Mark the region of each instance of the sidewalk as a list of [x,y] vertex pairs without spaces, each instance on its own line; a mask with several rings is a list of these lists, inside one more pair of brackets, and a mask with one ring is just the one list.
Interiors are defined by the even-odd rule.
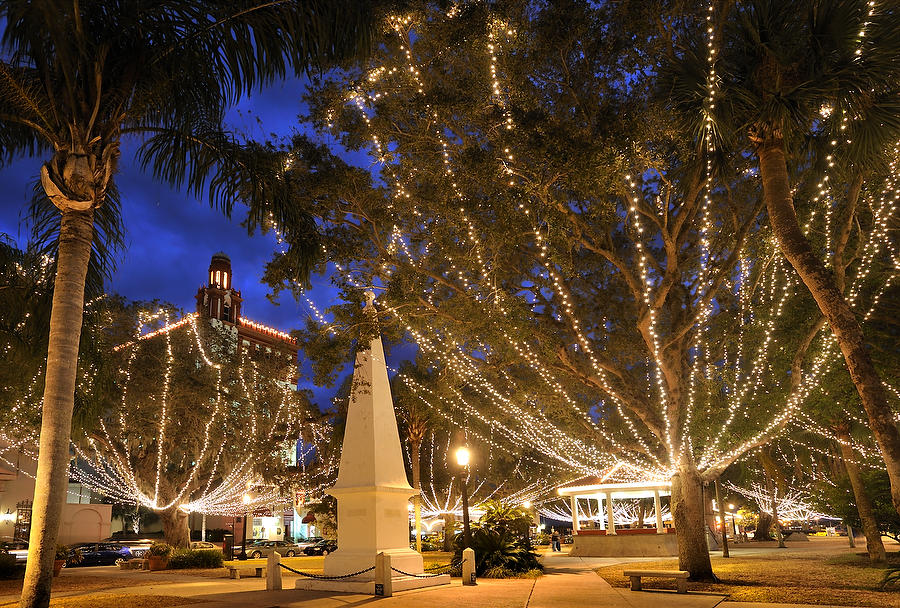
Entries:
[[[462,586],[458,578],[448,586],[401,592],[390,598],[377,598],[367,595],[293,590],[295,578],[285,577],[283,591],[265,591],[265,580],[252,578],[236,580],[176,574],[165,576],[120,576],[122,586],[100,590],[54,594],[54,597],[76,596],[94,593],[113,595],[154,595],[186,598],[184,605],[201,605],[205,608],[350,608],[375,604],[388,608],[427,607],[434,608],[586,608],[598,607],[621,608],[712,608],[788,608],[789,605],[736,603],[724,601],[726,596],[694,592],[679,595],[672,591],[650,591],[636,592],[611,586],[593,571],[597,567],[619,563],[645,560],[635,559],[570,557],[565,553],[546,553],[542,556],[545,567],[545,575],[536,579],[516,579],[502,580],[480,579],[477,586]],[[803,608],[791,604],[789,608]]]

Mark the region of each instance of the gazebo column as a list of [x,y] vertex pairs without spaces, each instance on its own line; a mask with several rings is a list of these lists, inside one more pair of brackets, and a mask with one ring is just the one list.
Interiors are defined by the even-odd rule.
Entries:
[[600,493],[595,497],[598,503],[598,512],[600,528],[602,530],[606,530],[605,518],[603,512],[603,497]]
[[610,492],[606,492],[606,501],[608,521],[607,535],[617,535],[616,531],[614,519],[614,513],[613,509],[612,496]]
[[657,533],[661,534],[665,533],[662,516],[660,494],[659,490],[654,490],[654,504],[656,517],[656,521]]
[[578,517],[578,510],[577,497],[573,495],[570,499],[571,501],[571,508],[573,520],[573,534],[577,534],[579,532],[580,528]]

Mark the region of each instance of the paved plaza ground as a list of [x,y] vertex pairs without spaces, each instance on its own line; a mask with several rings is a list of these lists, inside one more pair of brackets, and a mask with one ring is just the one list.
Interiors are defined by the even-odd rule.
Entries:
[[[468,608],[472,607],[509,608],[601,607],[644,608],[758,608],[777,605],[729,602],[725,595],[693,592],[680,596],[669,590],[636,592],[612,586],[594,572],[600,567],[656,559],[588,558],[569,557],[565,551],[561,553],[542,552],[546,575],[533,579],[494,580],[480,579],[476,587],[463,587],[457,578],[448,586],[399,593],[390,598],[375,598],[367,595],[298,591],[293,589],[295,578],[285,575],[283,591],[265,591],[265,580],[256,578],[236,580],[212,577],[219,575],[207,571],[204,576],[176,571],[157,573],[118,570],[110,567],[67,569],[61,576],[53,605],[95,608],[186,606],[237,608],[349,608],[377,603],[386,607]],[[797,543],[784,550],[752,544],[741,545],[732,549],[735,556],[776,554],[781,558],[825,551],[837,555],[861,550],[846,548],[846,539],[815,539],[807,543]],[[19,597],[0,590],[0,607],[13,604]],[[885,594],[885,606],[900,605],[899,594]],[[889,551],[896,551],[899,547],[892,542]]]

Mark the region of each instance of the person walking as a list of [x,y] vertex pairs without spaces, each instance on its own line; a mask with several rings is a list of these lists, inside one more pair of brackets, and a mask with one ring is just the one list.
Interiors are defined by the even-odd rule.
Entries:
[[561,551],[560,535],[558,531],[554,529],[551,534],[551,541],[552,551],[557,552]]

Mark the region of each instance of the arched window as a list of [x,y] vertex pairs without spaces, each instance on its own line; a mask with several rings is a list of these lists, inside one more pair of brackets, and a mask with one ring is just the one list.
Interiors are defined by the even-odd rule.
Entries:
[[215,275],[215,284],[218,286],[222,285],[221,284],[221,271],[216,270]]
[[228,287],[228,274],[227,272],[223,272],[223,288],[227,289]]
[[213,284],[214,274],[212,271],[210,271],[209,282],[210,286],[211,285]]

